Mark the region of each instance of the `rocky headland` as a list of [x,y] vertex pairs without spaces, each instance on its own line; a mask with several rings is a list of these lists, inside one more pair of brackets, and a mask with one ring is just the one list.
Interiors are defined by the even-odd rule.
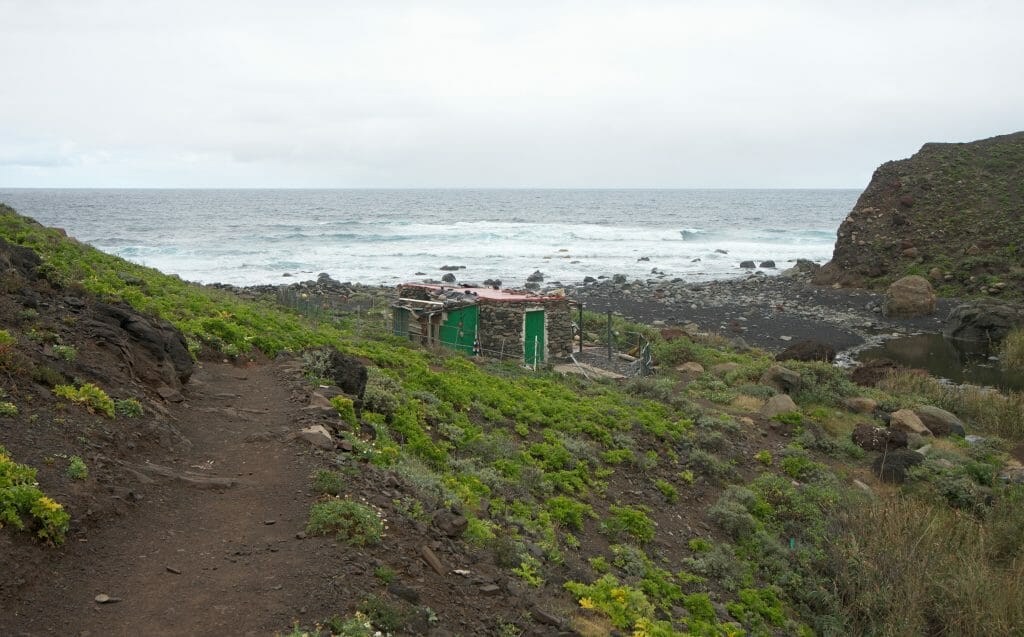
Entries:
[[928,277],[942,297],[990,296],[1020,298],[1024,291],[1024,131],[967,143],[928,143],[909,159],[886,162],[876,170],[871,181],[839,229],[833,257],[814,278],[816,284],[879,289],[908,274]]

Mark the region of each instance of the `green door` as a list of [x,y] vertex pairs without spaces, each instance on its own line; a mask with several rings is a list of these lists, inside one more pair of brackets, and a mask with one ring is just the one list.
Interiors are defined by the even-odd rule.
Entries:
[[440,327],[440,340],[444,346],[466,353],[472,353],[474,342],[477,337],[478,309],[475,305],[448,311],[446,318]]
[[524,360],[527,365],[535,365],[544,362],[545,338],[544,325],[545,319],[543,310],[527,311],[525,315],[524,338]]

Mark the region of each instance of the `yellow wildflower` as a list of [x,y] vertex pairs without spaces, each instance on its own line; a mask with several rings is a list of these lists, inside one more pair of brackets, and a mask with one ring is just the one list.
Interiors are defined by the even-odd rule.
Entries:
[[584,597],[579,600],[579,604],[582,608],[587,609],[595,609],[596,605],[592,599],[588,597]]
[[58,511],[62,509],[61,505],[50,498],[46,496],[41,496],[38,501],[39,505],[46,511]]

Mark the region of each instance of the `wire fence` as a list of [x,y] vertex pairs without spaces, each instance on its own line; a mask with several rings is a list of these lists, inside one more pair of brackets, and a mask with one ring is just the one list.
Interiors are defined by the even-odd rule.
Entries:
[[[458,340],[452,340],[436,333],[424,334],[417,330],[396,331],[391,309],[390,299],[383,299],[370,295],[349,298],[305,293],[289,288],[278,288],[275,301],[315,322],[328,322],[341,324],[358,336],[369,337],[395,336],[407,339],[429,348],[443,348],[459,351],[472,356],[481,356],[502,361],[516,361],[535,369],[552,362],[540,341],[534,344],[533,352],[541,351],[541,356],[534,356],[522,342],[502,339],[499,344],[484,348],[478,340],[471,344]],[[606,336],[603,329],[598,334],[604,342],[590,344],[586,357],[587,364],[605,368],[627,376],[649,375],[653,368],[650,344],[642,333],[628,332],[629,339],[624,339],[619,331],[614,333],[609,320]],[[573,354],[581,353],[584,336],[580,324],[573,320]]]

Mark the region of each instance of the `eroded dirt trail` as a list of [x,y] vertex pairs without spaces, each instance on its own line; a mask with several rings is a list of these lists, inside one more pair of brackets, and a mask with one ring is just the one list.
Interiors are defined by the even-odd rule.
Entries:
[[[292,402],[286,370],[271,363],[245,368],[209,362],[195,374],[187,389],[187,407],[176,409],[178,429],[191,444],[180,445],[177,456],[139,459],[139,467],[152,462],[186,476],[187,480],[140,471],[140,481],[154,480],[140,489],[145,497],[121,523],[95,532],[69,549],[62,572],[43,576],[19,611],[16,634],[138,635],[265,635],[287,629],[292,619],[331,614],[317,599],[316,590],[331,583],[331,559],[336,550],[328,539],[296,537],[305,525],[310,499],[310,474],[317,462],[305,446],[289,441],[299,406]],[[120,601],[100,604],[93,598],[102,593]],[[234,485],[223,487],[226,478]]]

